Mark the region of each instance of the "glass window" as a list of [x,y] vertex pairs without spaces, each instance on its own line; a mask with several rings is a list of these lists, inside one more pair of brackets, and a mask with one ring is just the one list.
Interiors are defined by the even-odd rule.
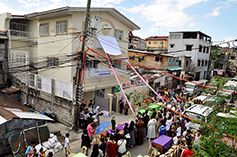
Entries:
[[206,47],[206,53],[209,53],[209,47]]
[[4,69],[3,68],[3,61],[0,61],[0,70]]
[[198,66],[200,66],[201,62],[202,61],[198,60]]
[[192,51],[192,45],[186,45],[186,51]]
[[202,60],[202,66],[204,66],[204,60]]
[[101,90],[96,90],[95,93],[95,95],[100,97],[104,97],[104,95],[105,89],[99,89]]
[[205,53],[206,47],[204,45],[203,49],[203,53]]
[[122,41],[122,38],[123,32],[119,30],[115,30],[115,38],[118,40]]
[[47,67],[58,67],[59,65],[59,58],[53,57],[47,57]]
[[41,36],[48,35],[49,35],[48,29],[49,31],[48,23],[46,24],[40,24],[40,34]]
[[186,66],[188,66],[189,62],[187,60],[186,62]]
[[173,48],[174,46],[174,44],[171,44],[170,47]]
[[158,42],[153,42],[153,44],[158,44]]
[[205,60],[205,66],[207,66],[207,60]]
[[59,21],[61,22],[57,22],[57,31],[56,29],[57,34],[67,34],[67,21]]
[[202,47],[203,46],[199,45],[199,52],[202,52]]
[[148,42],[148,44],[151,44],[151,42]]
[[163,44],[162,40],[160,43],[161,44]]

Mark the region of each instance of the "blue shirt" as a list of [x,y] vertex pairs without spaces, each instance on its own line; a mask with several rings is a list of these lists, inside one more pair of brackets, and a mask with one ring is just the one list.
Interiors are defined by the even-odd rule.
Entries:
[[165,135],[166,127],[162,125],[159,129],[160,133],[160,135]]

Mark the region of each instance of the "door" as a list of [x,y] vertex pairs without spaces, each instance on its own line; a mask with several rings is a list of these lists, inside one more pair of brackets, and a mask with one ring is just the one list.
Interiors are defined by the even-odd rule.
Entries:
[[116,112],[116,108],[117,100],[116,94],[115,93],[112,99],[112,111]]
[[100,106],[100,110],[102,111],[103,110],[109,111],[109,99],[107,98],[102,97],[98,96],[95,96],[95,106]]

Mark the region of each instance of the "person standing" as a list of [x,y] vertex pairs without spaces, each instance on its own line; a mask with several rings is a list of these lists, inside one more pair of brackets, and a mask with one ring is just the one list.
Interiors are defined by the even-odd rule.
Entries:
[[98,106],[97,106],[94,112],[96,114],[97,122],[97,126],[101,125],[100,124],[100,118],[98,117],[102,114],[99,112],[100,107]]
[[194,145],[198,145],[199,147],[199,143],[201,142],[201,136],[202,138],[201,131],[199,130],[196,131],[198,132],[194,135],[193,139],[194,143]]
[[185,126],[187,130],[190,130],[190,125],[191,123],[189,119],[186,119],[186,123]]
[[147,138],[152,139],[154,139],[156,136],[156,122],[157,124],[155,117],[152,116],[150,121],[149,119],[148,125],[148,129]]
[[114,137],[112,134],[110,137],[110,142],[109,140],[106,146],[107,150],[107,151],[105,156],[108,157],[116,157],[117,152],[117,148],[118,146],[114,139]]
[[120,135],[120,140],[118,142],[118,149],[119,157],[123,156],[126,152],[127,151],[126,148],[127,141],[124,139],[124,135]]
[[86,152],[86,155],[88,155],[88,150],[91,146],[90,141],[90,139],[88,135],[86,130],[84,130],[82,135],[81,138],[82,142],[81,143],[81,149],[84,145],[87,149]]
[[91,122],[88,126],[87,128],[89,137],[90,138],[90,142],[92,142],[93,138],[93,136],[95,133],[95,131],[92,126],[93,126],[94,122]]
[[137,129],[137,143],[138,145],[143,144],[143,129],[144,123],[139,116],[138,120],[139,121],[135,123],[135,125]]
[[105,155],[106,146],[105,139],[103,138],[100,139],[101,145],[100,143],[99,149],[103,151],[103,155]]
[[94,105],[92,100],[91,99],[89,105],[88,103],[88,108],[92,105],[93,110],[94,109]]
[[161,127],[160,125],[159,131],[157,136],[159,137],[161,135],[165,135],[166,127],[165,128],[165,123],[163,122],[161,122]]
[[144,119],[144,129],[145,127],[144,132],[145,138],[147,134],[147,126],[149,121],[149,117],[145,111],[143,115]]
[[97,143],[93,145],[93,149],[89,155],[88,157],[103,157],[103,154],[102,150],[101,150],[98,148],[98,144]]
[[135,125],[134,127],[134,121],[131,121],[128,129],[131,134],[131,137],[128,141],[128,145],[129,143],[130,147],[133,147],[136,143],[136,137],[137,129]]
[[128,115],[128,112],[129,106],[127,102],[125,105],[125,115]]
[[67,157],[70,153],[70,149],[69,151],[70,147],[69,140],[69,135],[70,137],[69,133],[66,133],[65,137],[66,135],[64,147],[65,149],[65,156]]
[[33,147],[35,146],[35,142],[33,141],[32,140],[29,146],[28,145],[26,152],[24,153],[28,156],[26,157],[33,157],[34,156],[34,152],[33,149],[34,151]]
[[121,99],[119,101],[120,110],[120,114],[122,114],[124,105],[123,98],[122,96]]

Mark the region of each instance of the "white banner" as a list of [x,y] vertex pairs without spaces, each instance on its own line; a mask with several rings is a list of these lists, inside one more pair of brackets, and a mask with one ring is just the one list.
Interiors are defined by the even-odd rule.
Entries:
[[[108,69],[90,69],[90,76],[94,76],[109,75],[113,75],[113,73]],[[116,68],[114,68],[115,73],[117,74],[118,73],[118,69]]]

